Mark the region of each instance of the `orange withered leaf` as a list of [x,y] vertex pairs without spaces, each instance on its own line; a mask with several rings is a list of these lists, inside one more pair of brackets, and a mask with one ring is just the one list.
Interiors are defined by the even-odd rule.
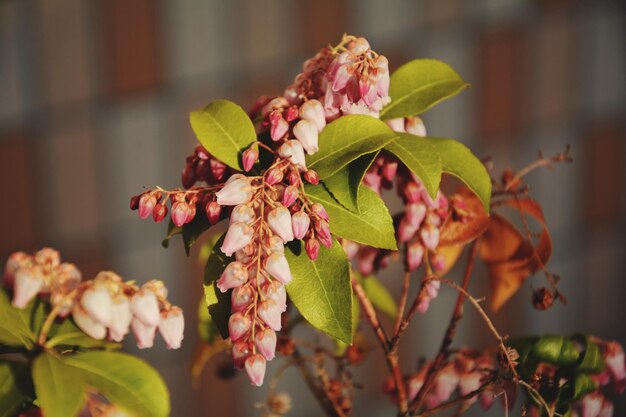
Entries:
[[452,208],[452,214],[449,215],[441,229],[439,244],[440,246],[463,245],[472,241],[485,232],[489,224],[489,215],[485,210],[481,202],[476,195],[466,188],[462,188],[458,194],[451,196],[450,201]]

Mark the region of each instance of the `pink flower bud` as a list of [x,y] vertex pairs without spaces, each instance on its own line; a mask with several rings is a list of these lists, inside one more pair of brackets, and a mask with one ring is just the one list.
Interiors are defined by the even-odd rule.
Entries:
[[281,282],[275,281],[270,281],[262,286],[262,292],[264,296],[276,302],[280,308],[281,312],[286,311],[286,293],[285,286]]
[[318,216],[322,219],[326,221],[329,221],[329,217],[324,207],[319,203],[315,203],[311,206],[311,210]]
[[279,236],[273,235],[269,237],[268,242],[268,246],[271,251],[274,252],[280,253],[284,253],[284,247],[282,239]]
[[131,323],[131,327],[134,334],[137,340],[137,346],[139,349],[150,348],[153,346],[156,333],[157,327],[156,325],[146,325],[140,320],[136,317],[134,317]]
[[140,198],[138,212],[141,219],[145,219],[151,215],[154,208],[157,203],[157,200],[155,196],[149,193],[144,193]]
[[426,129],[424,124],[420,117],[414,116],[416,117],[408,117],[406,120],[406,131],[411,134],[422,137],[426,137],[427,135]]
[[209,160],[211,173],[214,179],[218,182],[222,180],[226,171],[226,165],[216,159],[212,158]]
[[315,231],[320,242],[325,246],[329,248],[332,247],[332,236],[329,227],[328,222],[321,219],[315,222]]
[[157,297],[153,291],[145,289],[141,289],[131,297],[131,310],[135,317],[137,319],[147,326],[155,327],[158,326],[160,319],[159,305]]
[[254,164],[258,160],[259,152],[255,145],[254,145],[244,151],[242,155],[242,162],[243,168],[246,172],[251,170]]
[[74,321],[77,326],[85,333],[89,336],[95,339],[102,340],[106,335],[106,327],[92,318],[79,304],[75,304],[73,308],[72,315]]
[[279,281],[284,284],[288,284],[292,279],[291,271],[290,270],[289,265],[283,253],[272,253],[266,258],[264,268],[268,273]]
[[607,369],[615,380],[619,382],[626,379],[625,356],[624,352],[621,345],[616,342],[609,342],[609,343],[604,354],[604,358]]
[[221,276],[217,282],[217,286],[221,292],[225,292],[230,289],[238,287],[244,284],[248,279],[248,272],[246,268],[240,261],[235,261],[228,264]]
[[263,329],[255,334],[254,340],[256,347],[266,360],[272,360],[275,356],[275,352],[277,339],[276,334],[273,330],[269,329]]
[[171,217],[174,224],[179,227],[183,226],[187,221],[189,209],[188,203],[184,201],[176,201],[172,206]]
[[58,251],[48,247],[46,247],[41,249],[35,253],[34,258],[35,262],[41,265],[45,265],[55,267],[59,266],[60,262],[60,255]]
[[394,160],[388,160],[383,166],[382,172],[381,173],[382,177],[388,181],[393,181],[397,173],[398,162]]
[[130,202],[130,209],[133,211],[137,210],[139,206],[139,202],[140,196],[138,195],[134,195],[136,196],[131,197]]
[[245,361],[245,368],[248,375],[251,381],[252,385],[259,386],[263,384],[264,377],[266,369],[266,361],[264,357],[260,354],[255,354],[248,357]]
[[413,271],[417,269],[421,265],[423,258],[424,252],[424,248],[419,241],[415,240],[410,242],[407,246],[407,266],[409,271]]
[[4,278],[4,282],[5,286],[9,288],[13,287],[15,275],[18,269],[30,266],[32,262],[32,257],[24,252],[16,252],[11,254],[6,263],[5,267]]
[[344,64],[339,67],[334,75],[332,79],[332,91],[337,92],[345,88],[348,82],[353,75],[353,70],[351,66]]
[[291,216],[289,210],[281,205],[277,205],[273,210],[271,210],[267,217],[267,221],[270,228],[277,235],[286,243],[294,239],[291,221]]
[[309,228],[310,224],[310,218],[306,213],[302,211],[298,211],[292,215],[292,226],[294,238],[299,240],[304,238]]
[[314,238],[310,238],[312,239],[307,240],[305,244],[305,249],[308,256],[311,260],[315,261],[318,257],[320,248],[320,244],[318,240]]
[[613,417],[614,413],[614,407],[612,402],[611,402],[606,398],[605,397],[599,415],[598,413],[598,417]]
[[405,184],[403,192],[406,199],[409,203],[416,203],[420,202],[421,196],[422,187],[416,183],[411,181]]
[[168,210],[167,206],[161,203],[157,203],[155,207],[154,208],[152,215],[153,215],[153,220],[158,223],[159,222],[163,220],[166,216],[168,212]]
[[[286,98],[282,97],[275,97],[267,102],[261,109],[261,114],[266,115],[276,109],[287,107],[289,103]],[[281,116],[280,112],[276,112],[280,117]]]
[[581,404],[581,417],[598,417],[600,412],[602,408],[602,404],[605,398],[599,393],[592,393],[583,397]]
[[314,122],[307,120],[303,119],[296,123],[293,129],[293,132],[295,136],[299,141],[301,143],[307,154],[315,154],[318,150],[318,128]]
[[296,186],[291,185],[286,187],[283,193],[282,199],[281,199],[283,206],[288,207],[290,207],[297,199],[299,195],[299,192]]
[[158,328],[161,335],[166,343],[167,349],[179,349],[184,336],[184,318],[182,309],[174,305],[170,310],[165,311],[161,313],[160,322]]
[[452,394],[457,387],[459,383],[459,376],[453,364],[450,364],[441,370],[437,376],[437,380],[434,389],[434,393],[439,401],[440,402],[446,401]]
[[228,324],[229,334],[230,339],[234,342],[238,340],[243,336],[251,329],[252,323],[249,317],[241,312],[236,312],[230,316]]
[[246,224],[250,224],[256,219],[256,215],[253,209],[248,205],[243,204],[235,207],[232,211],[230,218],[230,223],[241,222]]
[[432,225],[427,225],[422,227],[420,231],[420,236],[421,240],[425,247],[432,251],[435,250],[439,242],[439,235],[440,237],[439,229]]
[[215,194],[218,204],[231,206],[248,203],[252,197],[252,187],[248,178],[246,177],[239,177],[234,180],[226,182],[222,189]]
[[281,117],[280,119],[276,120],[276,122],[271,122],[270,131],[271,139],[274,141],[279,141],[285,136],[289,129],[289,123],[285,119]]
[[373,191],[380,194],[381,192],[382,177],[376,172],[371,171],[367,171],[363,179],[363,184],[365,185]]
[[358,268],[361,275],[366,276],[372,274],[374,270],[374,264],[376,257],[378,254],[378,250],[375,248],[367,246],[363,246],[357,255]]
[[396,119],[391,119],[385,120],[385,122],[393,131],[398,132],[406,132],[405,127],[405,119],[403,118],[394,118]]
[[111,313],[112,301],[111,295],[107,287],[96,284],[87,289],[81,296],[80,303],[84,310],[97,321],[105,326],[109,326],[111,322],[112,312]]
[[266,174],[265,175],[265,180],[266,184],[270,185],[274,185],[280,183],[283,179],[284,174],[282,170],[276,167],[272,168],[272,169],[268,170]]
[[288,175],[287,180],[290,185],[297,187],[299,187],[301,184],[300,174],[295,170],[291,170]]
[[267,299],[261,303],[257,310],[257,314],[266,325],[277,332],[281,329],[281,309],[279,305],[273,299]]
[[251,352],[251,347],[249,343],[242,340],[239,340],[233,344],[232,350],[232,354],[235,368],[238,369],[243,369],[246,359],[250,356]]
[[126,334],[128,334],[130,328],[130,324],[132,320],[132,313],[128,299],[124,295],[113,300],[111,307],[111,318],[109,327],[109,331],[111,339],[116,342],[121,342]]
[[326,124],[326,120],[323,105],[317,100],[312,99],[307,101],[300,106],[299,113],[301,119],[307,120],[314,123],[317,128],[318,132],[322,131]]
[[195,171],[192,165],[186,165],[183,169],[181,173],[181,181],[183,188],[187,189],[192,187],[196,182],[197,178],[196,179]]
[[428,296],[432,299],[436,298],[440,289],[441,283],[437,280],[433,280],[426,284],[426,290],[428,294]]
[[250,285],[243,285],[238,287],[234,287],[231,296],[231,307],[232,311],[242,311],[246,309],[251,303],[255,294],[254,290],[252,289]]
[[304,177],[307,182],[313,185],[317,185],[319,182],[319,177],[316,171],[309,169],[304,173]]
[[215,201],[211,201],[206,204],[205,212],[206,211],[208,219],[211,225],[215,225],[219,220],[221,215],[222,207]]
[[[466,373],[460,376],[459,383],[459,393],[464,396],[480,388],[482,378],[484,374],[478,371],[474,371],[472,372]],[[473,403],[477,400],[477,396],[475,396],[468,400],[469,405]]]
[[408,217],[403,217],[400,221],[397,232],[397,237],[398,241],[402,243],[411,240],[419,228],[415,226],[406,218]]
[[251,242],[253,235],[253,229],[245,223],[235,222],[230,225],[227,232],[220,250],[227,256],[232,256],[233,253],[249,244]]
[[32,267],[30,268],[19,268],[14,275],[14,290],[12,304],[14,307],[21,308],[25,308],[37,295],[44,287],[45,284],[42,273],[38,267]]
[[293,164],[298,166],[299,168],[304,169],[306,168],[306,163],[304,151],[303,146],[300,141],[294,140],[288,140],[278,148],[278,154],[281,158],[290,160],[289,161]]
[[410,203],[405,206],[405,215],[409,223],[415,228],[419,228],[427,213],[427,209],[425,205],[421,203]]
[[298,108],[294,105],[293,105],[289,107],[285,113],[285,119],[289,122],[290,122],[298,118]]

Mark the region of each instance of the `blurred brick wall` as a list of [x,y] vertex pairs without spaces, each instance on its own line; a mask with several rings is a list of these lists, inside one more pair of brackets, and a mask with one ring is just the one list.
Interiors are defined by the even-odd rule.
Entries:
[[[162,371],[171,389],[175,416],[210,415],[251,415],[249,404],[264,392],[249,390],[241,377],[235,382],[243,394],[235,394],[231,383],[220,382],[208,371],[201,392],[191,390],[188,369],[196,340],[194,315],[200,295],[201,269],[193,259],[185,259],[176,243],[168,251],[159,247],[164,228],[139,219],[127,209],[129,197],[149,185],[176,186],[182,163],[195,142],[187,121],[188,112],[216,98],[230,98],[247,107],[258,94],[277,94],[293,78],[304,59],[345,32],[366,35],[375,49],[389,57],[393,68],[412,57],[436,57],[452,64],[474,87],[424,115],[430,134],[453,137],[468,143],[479,156],[492,155],[498,169],[524,166],[542,149],[547,155],[572,144],[575,164],[529,176],[534,195],[543,203],[556,246],[551,268],[563,277],[562,288],[571,300],[568,306],[558,306],[546,314],[529,310],[529,285],[494,319],[509,333],[590,331],[626,342],[626,331],[619,321],[625,314],[625,198],[622,194],[626,163],[624,110],[626,62],[623,42],[626,24],[622,7],[617,1],[427,0],[258,2],[253,0],[157,2],[153,1],[7,0],[0,2],[0,186],[5,195],[0,206],[0,254],[4,259],[11,250],[53,245],[90,275],[105,267],[140,280],[159,276],[167,281],[174,301],[186,307],[188,322],[184,349],[166,353],[162,346],[142,354]],[[444,292],[429,314],[420,317],[403,352],[433,354],[444,328],[438,317],[447,317],[453,295]],[[365,386],[361,398],[376,396],[385,369],[372,366],[359,368],[357,375]],[[285,377],[299,394],[297,415],[319,415],[317,408],[294,373]],[[487,335],[470,312],[459,337],[467,343],[483,343]],[[386,402],[360,404],[357,415],[389,412]],[[485,284],[476,279],[472,291],[484,295]],[[390,275],[385,278],[393,287],[397,279]],[[541,286],[539,276],[531,284]]]

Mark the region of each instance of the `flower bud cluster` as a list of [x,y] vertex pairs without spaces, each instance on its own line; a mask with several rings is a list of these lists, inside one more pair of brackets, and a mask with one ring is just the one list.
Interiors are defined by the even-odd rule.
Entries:
[[101,340],[108,336],[109,340],[120,342],[132,329],[138,341],[138,348],[152,347],[157,328],[169,349],[179,349],[183,338],[184,322],[182,310],[166,301],[167,291],[162,281],[150,280],[140,288],[131,282],[124,282],[121,277],[110,271],[100,272],[93,280],[81,281],[81,273],[73,264],[61,263],[59,253],[55,250],[45,247],[31,256],[19,251],[11,255],[6,264],[4,278],[4,286],[13,289],[13,305],[18,308],[25,308],[31,300],[39,294],[49,295],[51,304],[56,315],[63,318],[71,315],[77,326],[92,338]]
[[[486,383],[496,370],[496,362],[492,352],[483,352],[467,349],[462,349],[442,368],[437,373],[432,388],[426,395],[424,402],[426,409],[432,409],[449,400],[455,393],[462,397],[480,389],[482,385]],[[418,371],[406,378],[406,390],[409,401],[413,401],[423,386],[433,362],[426,362]],[[481,407],[485,410],[489,409],[493,403],[495,396],[494,387],[486,386],[480,393],[466,400],[466,405],[470,405],[479,400]],[[384,391],[393,398],[395,391],[394,381],[391,377],[383,387]]]
[[197,145],[194,150],[194,153],[186,158],[186,164],[182,171],[181,176],[182,186],[186,189],[193,187],[198,182],[203,182],[209,185],[220,183],[231,174],[232,170],[220,161],[212,156],[202,145]]

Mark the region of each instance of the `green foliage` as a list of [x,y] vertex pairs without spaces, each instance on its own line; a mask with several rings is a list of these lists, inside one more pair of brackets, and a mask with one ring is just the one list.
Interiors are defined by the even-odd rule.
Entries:
[[387,315],[390,319],[395,319],[397,315],[397,305],[395,300],[385,285],[384,285],[374,276],[361,277],[356,271],[354,273],[360,282],[366,295],[376,309]]
[[362,185],[363,178],[366,172],[378,154],[378,152],[374,152],[369,154],[364,155],[353,161],[341,169],[331,176],[323,180],[323,184],[336,200],[349,210],[355,212],[359,212],[358,199]]
[[547,335],[540,338],[534,345],[530,354],[539,361],[557,365],[565,366],[575,364],[579,357],[579,353],[572,341],[565,337],[556,335]]
[[440,61],[432,59],[416,59],[401,66],[391,76],[389,94],[392,101],[380,112],[380,117],[384,120],[417,115],[426,111],[441,101],[453,96],[469,86],[450,66]]
[[204,341],[208,343],[213,343],[220,334],[218,329],[215,323],[211,317],[207,305],[206,300],[201,300],[198,307],[198,331],[200,338]]
[[0,288],[0,325],[0,344],[15,346],[23,346],[31,350],[36,340],[36,334],[43,320],[43,307],[38,299],[33,300],[26,308],[20,309],[13,307],[5,289]]
[[577,372],[593,373],[596,374],[603,371],[605,364],[602,354],[598,345],[592,341],[590,337],[582,334],[577,334],[572,337],[573,340],[579,343],[583,348],[579,361],[576,367]]
[[351,212],[338,202],[324,187],[318,186],[305,186],[306,194],[312,201],[321,203],[325,207],[330,219],[329,223],[331,232],[337,236],[360,243],[380,248],[396,250],[397,247],[393,225],[393,221],[385,204],[375,192],[365,187],[360,191],[358,205],[361,213]]
[[46,353],[42,353],[34,360],[32,368],[32,376],[39,405],[46,417],[70,417],[78,415],[85,401],[85,396],[84,392],[86,381],[82,372],[78,369],[68,365],[62,360],[51,354]]
[[64,320],[61,324],[53,326],[48,334],[49,340],[45,343],[48,348],[65,346],[74,349],[79,348],[83,349],[100,348],[111,350],[121,348],[121,344],[92,338],[83,332],[74,322],[71,316]]
[[441,159],[442,171],[455,176],[465,183],[480,199],[486,211],[489,212],[491,193],[491,179],[484,165],[466,146],[459,142],[452,139],[430,137],[426,139],[433,145]]
[[314,169],[322,180],[329,177],[351,162],[363,155],[378,151],[397,136],[384,122],[371,116],[359,115],[347,115],[339,118],[326,126],[319,136],[319,152],[307,156],[307,165],[310,169]]
[[298,241],[285,250],[285,255],[288,261],[293,277],[292,282],[287,285],[287,291],[291,300],[305,319],[316,328],[343,342],[352,344],[352,294],[349,264],[342,247],[335,241],[331,249],[321,247],[317,261],[311,261],[303,250],[301,242]]
[[212,249],[206,264],[204,272],[204,289],[206,304],[211,317],[218,329],[224,339],[228,337],[228,320],[230,316],[231,304],[231,295],[232,289],[223,294],[216,286],[216,282],[220,277],[227,265],[234,260],[232,257],[227,257],[220,249],[224,240],[225,235],[222,235],[216,242]]
[[386,145],[385,149],[393,154],[416,175],[420,178],[431,197],[435,197],[439,188],[442,172],[442,158],[436,148],[428,139],[406,133],[399,133],[399,138]]
[[[69,356],[64,361],[68,366],[65,368],[73,368],[78,371],[81,376],[65,384],[59,385],[59,389],[68,389],[67,385],[79,385],[81,378],[88,385],[93,387],[119,408],[139,417],[168,417],[170,412],[169,394],[164,382],[156,370],[139,358],[121,352],[93,351]],[[51,385],[52,379],[48,379],[47,385]],[[73,414],[65,414],[64,417],[70,416]]]
[[14,362],[0,361],[0,417],[13,417],[22,408],[24,404],[29,403],[32,399],[34,395],[32,385],[29,376],[29,368],[27,364],[18,363]]
[[190,122],[193,130],[201,144],[206,148],[208,152],[227,165],[237,170],[243,170],[240,157],[243,150],[257,140],[254,126],[244,110],[236,104],[227,100],[216,100],[205,107],[190,114]]

